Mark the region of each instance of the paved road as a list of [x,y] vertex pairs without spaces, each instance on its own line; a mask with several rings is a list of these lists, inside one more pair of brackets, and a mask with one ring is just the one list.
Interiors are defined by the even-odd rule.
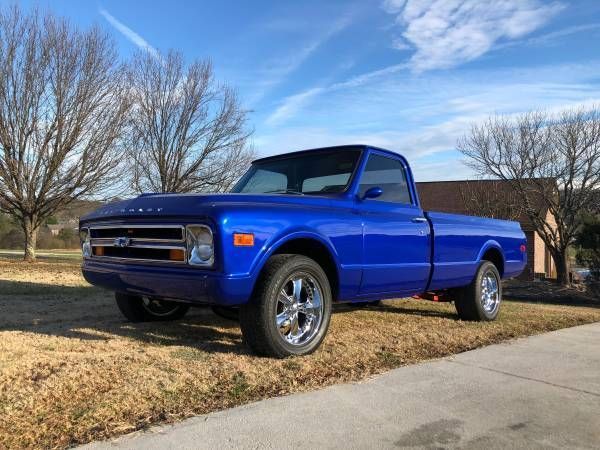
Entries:
[[398,369],[363,383],[334,386],[320,391],[268,400],[238,408],[194,418],[173,426],[159,427],[140,434],[127,436],[114,441],[89,445],[87,449],[207,449],[236,448],[250,449],[321,448],[386,448],[401,447],[436,448],[600,448],[600,324],[592,324],[487,347],[444,359]]

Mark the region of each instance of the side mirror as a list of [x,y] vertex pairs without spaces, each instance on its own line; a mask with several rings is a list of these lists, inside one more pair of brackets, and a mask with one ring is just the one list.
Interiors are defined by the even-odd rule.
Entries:
[[372,187],[367,190],[364,194],[362,198],[363,200],[366,199],[373,199],[378,197],[382,195],[383,193],[383,189],[377,186],[376,187]]

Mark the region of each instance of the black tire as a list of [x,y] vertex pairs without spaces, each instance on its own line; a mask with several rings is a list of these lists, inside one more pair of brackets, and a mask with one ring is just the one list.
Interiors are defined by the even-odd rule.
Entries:
[[135,322],[168,321],[178,320],[185,316],[191,306],[182,303],[156,299],[149,299],[138,296],[116,293],[115,297],[118,308],[128,321]]
[[[281,254],[271,257],[267,262],[258,281],[251,300],[240,308],[240,324],[245,341],[254,353],[261,355],[282,358],[293,355],[304,355],[314,352],[322,342],[327,332],[331,315],[332,297],[330,285],[326,275],[317,262],[305,256]],[[312,337],[304,343],[294,344],[288,342],[280,332],[275,321],[278,309],[280,292],[284,289],[293,275],[310,277],[318,287],[320,291],[322,309],[320,310],[321,318],[317,325],[314,325]]]
[[[495,320],[499,312],[502,299],[502,291],[501,278],[497,268],[494,264],[488,261],[483,261],[480,265],[472,282],[468,286],[456,290],[455,295],[455,305],[458,315],[462,320],[477,321],[491,321]],[[483,290],[483,279],[488,276],[495,278],[497,290],[497,300],[493,309],[484,307]]]
[[235,321],[239,321],[239,307],[228,307],[217,305],[212,305],[211,310],[218,316],[230,320]]

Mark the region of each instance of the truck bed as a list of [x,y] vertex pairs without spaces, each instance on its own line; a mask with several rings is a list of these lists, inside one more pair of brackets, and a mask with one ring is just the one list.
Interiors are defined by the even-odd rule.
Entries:
[[524,234],[518,222],[430,211],[425,213],[430,223],[433,238],[432,253],[432,272],[428,290],[435,290],[463,286],[471,281],[483,256],[487,252],[492,252],[497,249],[500,255],[504,254],[502,277],[506,278],[518,275],[522,270],[526,262],[526,254],[521,247],[526,243]]

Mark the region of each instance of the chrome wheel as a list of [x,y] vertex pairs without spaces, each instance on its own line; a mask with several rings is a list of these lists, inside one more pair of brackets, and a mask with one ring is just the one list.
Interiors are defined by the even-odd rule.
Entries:
[[178,303],[169,301],[160,300],[155,298],[143,297],[142,300],[142,305],[145,310],[152,315],[159,317],[168,316],[174,313],[180,306]]
[[488,271],[482,276],[481,287],[481,299],[480,297],[481,304],[486,313],[491,314],[495,313],[499,306],[500,302],[500,298],[499,281],[494,272]]
[[275,321],[279,333],[283,340],[292,345],[299,346],[305,345],[317,335],[323,316],[322,290],[318,282],[308,274],[292,274],[283,285],[278,296]]

